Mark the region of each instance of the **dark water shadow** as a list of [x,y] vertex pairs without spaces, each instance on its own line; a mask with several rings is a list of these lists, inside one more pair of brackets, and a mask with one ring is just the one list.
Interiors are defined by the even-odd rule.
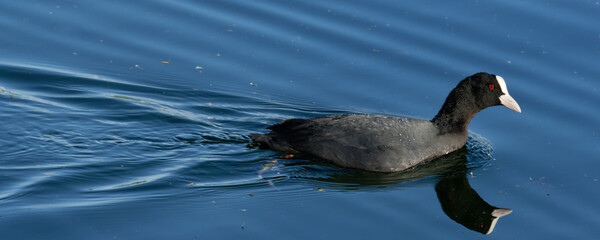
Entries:
[[442,209],[449,218],[471,230],[485,234],[489,234],[493,231],[498,219],[511,213],[512,209],[494,207],[481,198],[475,190],[470,186],[467,175],[472,170],[483,166],[492,159],[492,149],[488,140],[472,132],[466,146],[454,152],[430,162],[405,171],[394,173],[381,173],[364,171],[352,169],[342,169],[320,161],[304,161],[296,162],[292,161],[284,163],[288,167],[301,167],[303,171],[298,171],[290,177],[314,180],[328,184],[328,189],[334,189],[342,191],[379,191],[391,188],[404,187],[422,183],[435,183],[435,190]]

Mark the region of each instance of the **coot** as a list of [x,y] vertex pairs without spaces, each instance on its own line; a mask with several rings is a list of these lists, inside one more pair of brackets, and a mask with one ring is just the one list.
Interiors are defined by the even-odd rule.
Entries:
[[521,109],[515,100],[509,94],[503,77],[483,72],[475,74],[464,79],[450,92],[438,114],[431,120],[385,116],[350,114],[325,116],[308,119],[289,119],[269,127],[271,132],[264,134],[252,134],[248,136],[262,147],[284,152],[305,154],[330,161],[341,166],[346,167],[381,172],[391,172],[400,171],[410,168],[454,151],[464,146],[467,140],[469,123],[476,113],[490,106],[503,105],[520,113]]

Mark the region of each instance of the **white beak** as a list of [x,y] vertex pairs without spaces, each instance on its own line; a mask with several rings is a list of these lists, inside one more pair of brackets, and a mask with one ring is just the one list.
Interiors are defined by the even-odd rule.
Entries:
[[508,94],[501,95],[499,98],[501,102],[501,104],[519,113],[521,113],[521,109],[517,102],[507,93]]
[[504,94],[499,97],[501,104],[517,112],[521,113],[521,109],[520,107],[514,99],[508,93],[505,81],[501,76],[496,76],[496,78],[500,86],[501,90]]

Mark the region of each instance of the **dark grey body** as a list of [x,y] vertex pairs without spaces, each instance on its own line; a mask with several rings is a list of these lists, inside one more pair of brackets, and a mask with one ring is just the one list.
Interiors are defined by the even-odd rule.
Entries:
[[330,116],[308,119],[291,119],[270,127],[273,131],[267,134],[255,134],[250,136],[254,141],[268,146],[273,150],[308,154],[331,161],[341,166],[381,172],[391,172],[403,170],[459,149],[466,143],[467,133],[440,134],[439,130],[431,121],[427,120],[382,116],[360,115],[334,115]]

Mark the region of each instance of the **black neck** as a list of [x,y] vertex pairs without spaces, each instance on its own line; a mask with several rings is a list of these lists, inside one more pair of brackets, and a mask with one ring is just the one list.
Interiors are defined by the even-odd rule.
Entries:
[[471,94],[464,94],[463,91],[469,91],[471,90],[460,86],[451,91],[442,107],[436,116],[431,120],[440,130],[440,134],[452,133],[461,134],[467,134],[468,130],[468,126],[471,120],[481,109],[472,97],[465,97]]

